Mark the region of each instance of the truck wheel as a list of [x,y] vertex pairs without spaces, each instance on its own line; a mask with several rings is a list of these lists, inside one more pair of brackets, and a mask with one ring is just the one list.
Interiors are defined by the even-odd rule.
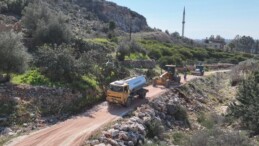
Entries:
[[129,96],[125,104],[124,105],[125,107],[129,107],[131,104],[131,100],[132,100]]
[[169,88],[170,86],[170,81],[171,80],[167,79],[165,85],[166,88]]
[[146,93],[144,92],[143,92],[139,94],[139,97],[142,99],[146,97]]

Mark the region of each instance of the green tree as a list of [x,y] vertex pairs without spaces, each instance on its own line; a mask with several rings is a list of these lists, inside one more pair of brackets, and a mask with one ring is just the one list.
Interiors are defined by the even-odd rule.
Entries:
[[58,13],[54,11],[49,8],[50,7],[48,3],[38,0],[34,1],[34,2],[29,4],[24,10],[22,19],[22,23],[27,30],[26,35],[33,38],[33,42],[35,46],[39,46],[46,43],[59,45],[63,43],[67,43],[70,41],[71,37],[71,33],[66,24],[66,22],[65,18],[62,13]]
[[71,83],[73,81],[81,77],[80,67],[78,66],[77,61],[73,55],[73,50],[70,46],[64,45],[52,48],[52,47],[46,45],[39,48],[37,54],[35,58],[35,63],[38,67],[42,68],[44,74],[53,81],[66,81]]
[[109,30],[114,31],[114,30],[116,27],[116,25],[114,21],[110,21],[112,22],[109,22]]
[[25,47],[24,46],[21,41],[22,40],[22,36],[13,32],[4,32],[0,33],[0,72],[3,72],[8,74],[9,76],[9,73],[20,73],[25,71],[27,67],[31,57],[27,52]]
[[244,126],[255,133],[255,134],[259,134],[259,91],[258,78],[258,74],[254,73],[248,77],[249,78],[243,80],[242,82],[239,86],[237,96],[236,98],[237,102],[232,103],[230,106],[230,113],[229,115],[241,120],[241,121],[243,125]]

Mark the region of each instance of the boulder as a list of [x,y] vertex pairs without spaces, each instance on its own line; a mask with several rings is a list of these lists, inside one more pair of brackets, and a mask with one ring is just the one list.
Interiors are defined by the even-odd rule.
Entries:
[[101,144],[93,145],[96,146],[107,146],[103,143],[99,143]]
[[113,129],[111,129],[106,132],[110,133],[110,135],[114,138],[118,136],[119,134],[119,130]]
[[145,127],[141,124],[137,124],[135,125],[138,130],[141,134],[145,134]]
[[126,132],[120,132],[118,137],[119,137],[120,140],[128,141],[129,139],[129,138]]
[[1,133],[3,135],[15,135],[15,134],[11,128],[7,127],[5,129],[4,127]]
[[16,103],[18,103],[22,100],[21,99],[20,97],[13,97],[12,100],[13,101]]
[[106,140],[109,141],[107,142],[113,146],[119,146],[118,142],[117,141],[110,138]]
[[134,142],[133,141],[129,141],[128,144],[128,146],[134,146]]
[[94,146],[100,143],[99,140],[92,140],[90,143],[90,145]]

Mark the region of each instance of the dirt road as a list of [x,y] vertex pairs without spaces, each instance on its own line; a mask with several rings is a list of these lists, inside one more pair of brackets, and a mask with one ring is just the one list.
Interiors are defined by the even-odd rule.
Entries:
[[[72,118],[41,130],[36,132],[31,133],[31,134],[19,137],[9,142],[8,146],[78,146],[82,144],[86,138],[88,138],[93,132],[97,130],[101,127],[113,121],[120,119],[124,115],[138,106],[166,92],[168,90],[163,87],[155,87],[149,86],[145,88],[149,90],[147,94],[147,99],[134,99],[132,107],[126,108],[119,106],[108,106],[106,101],[96,106],[92,109],[80,115],[73,117]],[[189,75],[187,77],[187,81],[188,81],[198,77]],[[205,74],[206,76],[219,71],[215,71],[213,72],[209,72]],[[183,76],[182,79],[183,81]]]

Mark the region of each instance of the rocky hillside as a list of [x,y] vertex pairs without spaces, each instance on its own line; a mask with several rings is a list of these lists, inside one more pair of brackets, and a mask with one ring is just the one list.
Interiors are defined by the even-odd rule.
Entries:
[[[60,13],[66,18],[66,22],[68,23],[75,35],[80,36],[88,37],[92,35],[96,36],[97,35],[101,35],[108,32],[109,22],[114,22],[116,26],[117,30],[124,32],[129,32],[131,27],[133,32],[138,32],[143,31],[149,29],[145,17],[125,7],[120,6],[114,3],[103,0],[58,0],[54,1],[50,0],[42,0],[43,2],[47,2],[48,7],[53,11]],[[19,21],[22,17],[21,13],[17,13],[13,10],[7,8],[13,5],[7,2],[0,2],[0,30],[11,29],[13,25]],[[25,7],[29,4],[30,0],[26,0],[27,4],[20,7],[21,11],[22,12]]]
[[137,32],[145,30],[148,28],[147,24],[146,19],[145,17],[125,7],[118,6],[117,4],[103,0],[76,0],[74,3],[78,5],[81,8],[97,16],[97,18],[104,22],[107,22],[114,21],[118,27],[124,31],[129,32],[130,30],[130,24],[132,24],[132,30],[133,32]]

